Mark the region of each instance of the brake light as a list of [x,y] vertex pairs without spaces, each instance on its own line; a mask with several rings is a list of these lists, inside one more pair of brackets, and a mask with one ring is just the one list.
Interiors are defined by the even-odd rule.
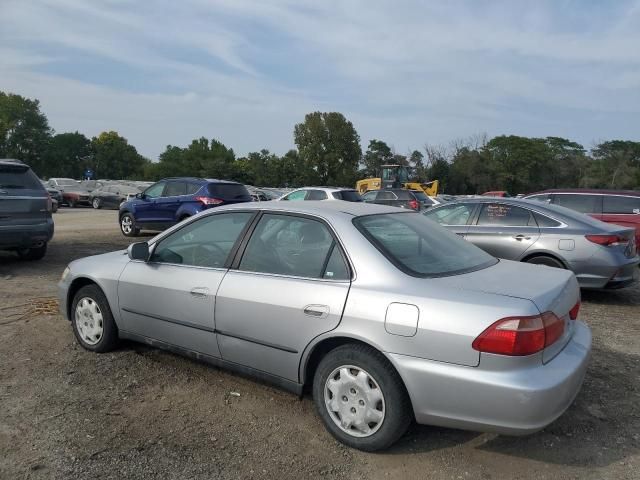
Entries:
[[408,202],[409,207],[414,210],[419,210],[419,204],[417,200],[413,199]]
[[513,356],[522,356],[537,353],[558,340],[564,334],[564,322],[551,312],[546,312],[542,315],[521,317],[508,317],[497,321],[478,336],[472,344],[473,348],[481,352]]
[[581,304],[581,303],[579,300],[570,311],[569,314],[570,319],[572,320],[576,320],[578,316]]
[[211,197],[199,196],[194,198],[203,204],[203,205],[208,206],[213,206],[222,204],[224,201],[221,199]]
[[629,240],[623,237],[616,235],[593,234],[591,235],[584,235],[588,240],[593,243],[604,246],[610,246],[625,245],[629,243]]
[[52,212],[53,210],[53,203],[51,195],[47,192],[47,210],[48,212]]

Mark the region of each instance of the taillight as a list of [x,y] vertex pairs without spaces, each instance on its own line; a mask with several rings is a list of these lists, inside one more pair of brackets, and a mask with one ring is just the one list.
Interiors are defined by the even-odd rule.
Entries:
[[197,196],[199,197],[195,197],[195,199],[203,204],[203,205],[208,206],[213,206],[223,204],[224,200],[216,198],[201,196]]
[[578,316],[581,304],[581,303],[579,300],[569,312],[569,316],[571,320],[576,320]]
[[557,341],[564,334],[564,322],[551,312],[546,312],[542,315],[522,317],[508,317],[497,321],[478,336],[472,344],[473,348],[481,352],[513,356],[520,356],[529,355],[540,351]]
[[52,212],[53,210],[53,202],[50,194],[47,191],[47,210],[48,212]]
[[419,204],[417,200],[413,199],[408,202],[409,207],[414,210],[419,210]]
[[629,239],[617,235],[595,234],[590,235],[584,235],[588,240],[593,243],[604,246],[608,246],[625,245],[629,243]]

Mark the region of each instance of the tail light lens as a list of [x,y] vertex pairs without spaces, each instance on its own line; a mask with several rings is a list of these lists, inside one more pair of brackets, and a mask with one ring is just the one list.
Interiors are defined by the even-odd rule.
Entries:
[[581,304],[581,303],[579,300],[570,311],[569,314],[571,320],[576,320],[578,316]]
[[604,246],[628,245],[629,239],[617,235],[595,234],[585,235],[586,239],[593,243]]
[[48,192],[47,194],[47,210],[48,212],[52,212],[53,210],[53,203],[51,195]]
[[474,340],[472,347],[476,350],[482,352],[512,356],[521,356],[533,354],[542,350],[557,341],[564,334],[564,322],[552,312],[546,312],[539,316],[516,317],[508,317],[497,321],[484,331]]
[[211,197],[199,196],[195,198],[195,199],[203,204],[203,205],[208,206],[214,206],[222,204],[224,201],[221,199]]
[[419,210],[419,204],[417,200],[413,199],[408,202],[409,207],[414,210]]

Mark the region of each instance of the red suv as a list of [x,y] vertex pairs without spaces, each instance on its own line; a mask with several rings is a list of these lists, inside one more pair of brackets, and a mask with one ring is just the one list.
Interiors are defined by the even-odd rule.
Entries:
[[558,189],[532,193],[523,198],[551,203],[569,208],[579,212],[588,214],[593,217],[602,221],[636,229],[636,244],[640,246],[640,191],[626,190],[616,190]]

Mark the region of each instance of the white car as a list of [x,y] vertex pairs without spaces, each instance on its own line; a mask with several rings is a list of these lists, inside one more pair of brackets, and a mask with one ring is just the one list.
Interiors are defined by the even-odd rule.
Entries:
[[354,189],[327,187],[304,187],[292,191],[276,200],[281,201],[318,200],[340,200],[352,202],[361,202],[362,200],[358,192]]

